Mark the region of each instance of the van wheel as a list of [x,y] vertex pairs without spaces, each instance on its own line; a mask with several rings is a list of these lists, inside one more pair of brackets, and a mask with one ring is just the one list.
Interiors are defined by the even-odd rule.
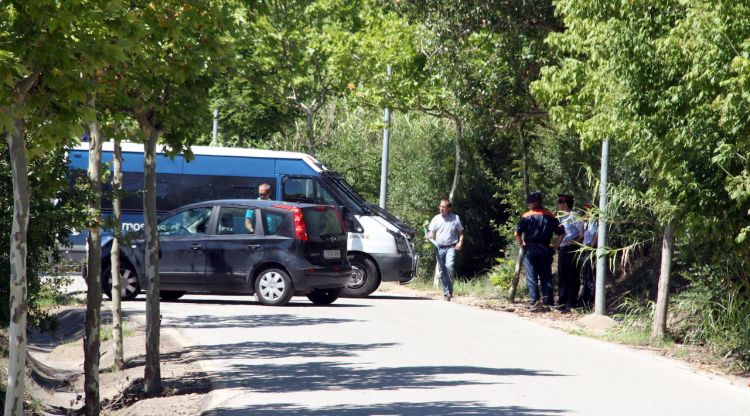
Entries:
[[347,285],[342,291],[343,296],[354,297],[366,297],[375,291],[379,287],[380,279],[376,266],[371,260],[363,256],[354,254],[348,257],[350,263],[352,267],[352,276]]
[[282,306],[287,304],[293,295],[293,287],[291,279],[285,271],[278,269],[268,269],[261,272],[255,281],[255,292],[260,302],[265,305],[274,306]]
[[173,301],[177,300],[183,296],[186,292],[184,291],[160,291],[160,299],[163,301]]
[[307,295],[308,299],[313,303],[317,305],[329,305],[338,299],[341,293],[341,289],[318,289]]
[[[128,301],[134,299],[140,292],[140,288],[137,276],[134,270],[129,265],[121,265],[120,269],[121,281],[121,301]],[[111,264],[103,271],[101,280],[103,293],[111,300],[112,298],[112,283]]]

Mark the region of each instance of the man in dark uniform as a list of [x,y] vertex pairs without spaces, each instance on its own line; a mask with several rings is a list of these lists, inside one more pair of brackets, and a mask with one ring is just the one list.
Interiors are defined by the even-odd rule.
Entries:
[[[553,306],[553,289],[551,271],[551,266],[554,249],[557,249],[564,235],[564,231],[555,215],[542,207],[542,192],[536,191],[527,196],[528,211],[524,213],[515,230],[515,238],[520,247],[525,250],[524,267],[531,305],[536,306],[539,301],[539,290],[537,284],[541,286],[542,299],[545,305]],[[558,236],[553,250],[550,245],[553,234]]]

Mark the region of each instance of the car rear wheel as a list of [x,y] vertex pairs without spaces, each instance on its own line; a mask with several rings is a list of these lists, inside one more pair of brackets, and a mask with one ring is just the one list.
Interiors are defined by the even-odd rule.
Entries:
[[370,259],[360,255],[356,254],[349,256],[349,261],[352,267],[352,275],[347,285],[343,290],[342,295],[350,297],[365,297],[371,294],[379,287],[380,280],[376,266]]
[[173,301],[177,300],[183,296],[186,292],[182,291],[160,291],[160,297],[162,301]]
[[266,269],[260,273],[255,282],[255,292],[260,302],[265,305],[274,306],[282,306],[287,304],[293,295],[293,287],[291,279],[285,271],[278,269]]
[[[126,301],[134,299],[141,291],[135,271],[129,265],[121,265],[120,269],[121,283],[121,300]],[[102,289],[107,298],[111,300],[112,298],[112,279],[111,266],[108,266],[102,274]]]
[[330,305],[339,298],[342,289],[318,289],[307,295],[308,299],[313,303],[317,305]]

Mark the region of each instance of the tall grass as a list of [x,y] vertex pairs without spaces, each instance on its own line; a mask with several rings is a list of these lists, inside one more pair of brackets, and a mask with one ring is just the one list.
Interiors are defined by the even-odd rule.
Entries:
[[672,332],[686,343],[702,345],[708,348],[711,352],[731,361],[738,369],[745,371],[750,370],[750,303],[747,298],[750,293],[750,284],[746,283],[726,288],[722,294],[697,283],[675,297],[673,304]]

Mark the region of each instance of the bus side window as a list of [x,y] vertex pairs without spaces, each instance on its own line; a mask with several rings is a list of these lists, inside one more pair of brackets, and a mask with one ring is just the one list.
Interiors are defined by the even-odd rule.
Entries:
[[282,200],[290,202],[309,203],[315,203],[314,184],[314,180],[311,178],[287,178],[283,183],[283,190],[282,188],[283,195]]

